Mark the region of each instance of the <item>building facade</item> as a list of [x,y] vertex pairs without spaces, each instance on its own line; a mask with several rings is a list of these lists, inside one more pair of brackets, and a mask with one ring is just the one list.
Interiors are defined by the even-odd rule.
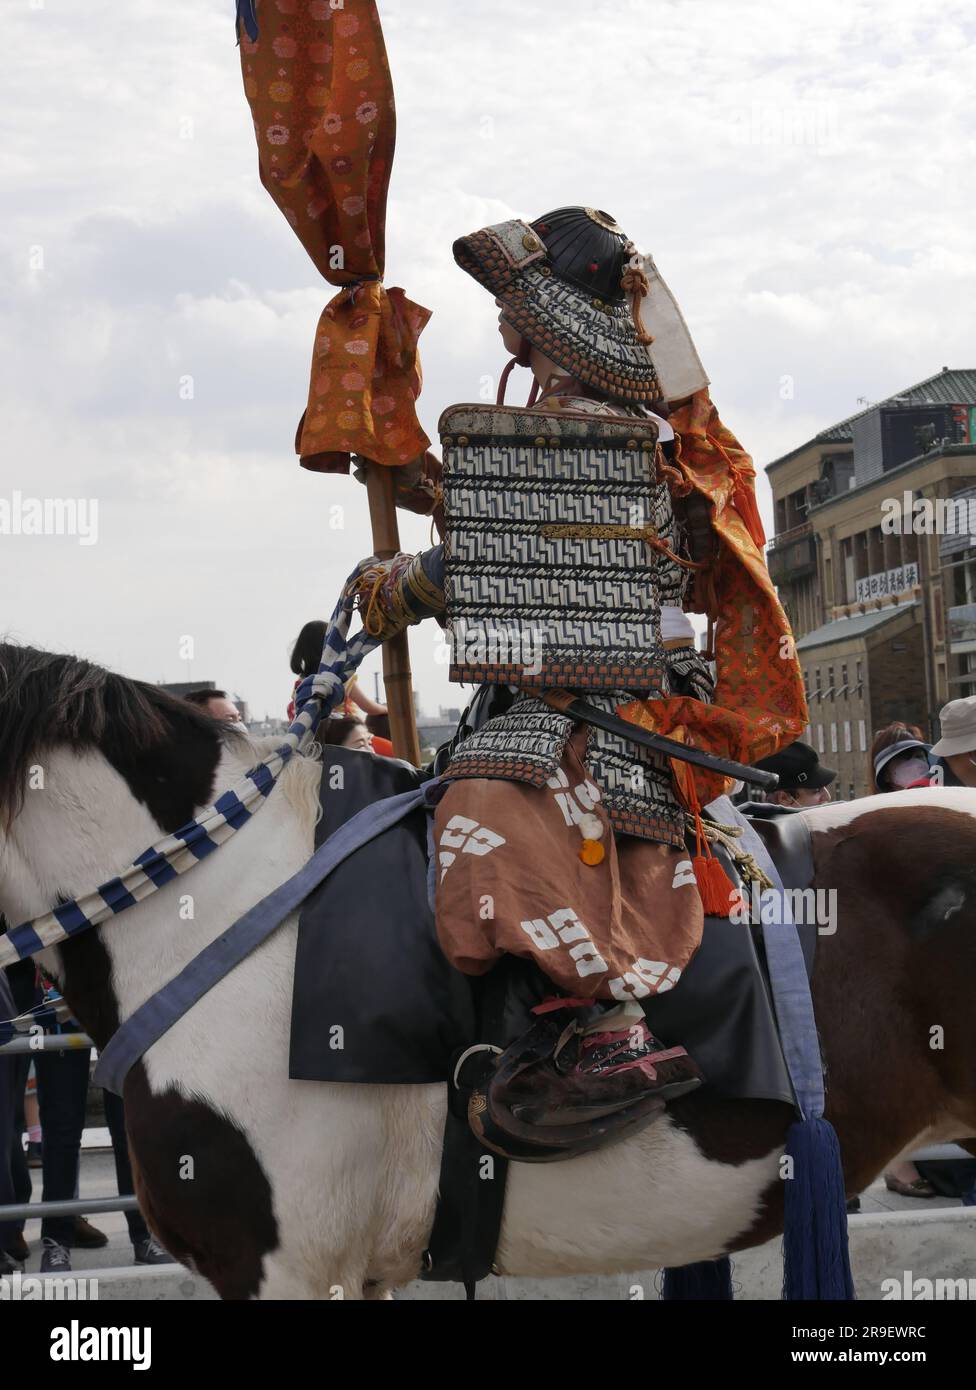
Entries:
[[919,725],[927,737],[938,738],[938,710],[951,698],[976,693],[976,369],[943,371],[833,427],[767,466],[774,502],[775,530],[767,555],[770,572],[792,624],[808,694],[810,721],[807,736],[827,764],[838,769],[837,795],[844,800],[870,791],[868,752],[874,733],[895,720]]

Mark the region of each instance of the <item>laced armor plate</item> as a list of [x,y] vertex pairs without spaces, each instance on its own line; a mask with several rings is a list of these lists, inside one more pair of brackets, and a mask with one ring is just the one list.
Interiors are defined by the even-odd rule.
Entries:
[[681,553],[682,541],[667,485],[656,478],[657,425],[653,420],[577,411],[459,405],[446,411],[441,421],[444,468],[446,599],[453,682],[504,682],[524,689],[554,687],[583,691],[637,690],[651,696],[666,694],[665,660],[660,627],[661,603],[681,605],[689,575],[665,550]]
[[[707,664],[691,646],[666,651],[661,640],[661,604],[682,606],[690,572],[647,541],[654,538],[680,556],[686,547],[667,486],[656,479],[657,428],[655,422],[588,399],[571,404],[538,410],[457,406],[446,412],[441,423],[444,456],[446,599],[453,651],[452,680],[503,683],[522,689],[509,711],[490,719],[453,749],[446,776],[504,778],[541,786],[556,774],[574,723],[531,694],[534,688],[552,686],[584,692],[590,702],[610,712],[638,697],[686,694],[710,702],[713,688]],[[583,758],[616,831],[678,846],[684,842],[684,814],[676,798],[668,760],[617,735],[591,727]],[[474,633],[485,645],[474,657],[468,645]]]

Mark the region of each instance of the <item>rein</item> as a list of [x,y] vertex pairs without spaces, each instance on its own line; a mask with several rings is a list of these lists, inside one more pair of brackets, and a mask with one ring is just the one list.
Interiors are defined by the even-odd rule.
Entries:
[[238,831],[266,801],[287,762],[310,743],[322,717],[330,714],[343,697],[345,682],[381,640],[363,631],[348,638],[353,603],[346,595],[368,561],[364,561],[349,578],[327,629],[318,673],[302,680],[295,693],[296,716],[280,745],[202,813],[144,851],[119,875],[41,916],[10,929],[0,940],[0,969],[74,937],[137,904],[205,858]]

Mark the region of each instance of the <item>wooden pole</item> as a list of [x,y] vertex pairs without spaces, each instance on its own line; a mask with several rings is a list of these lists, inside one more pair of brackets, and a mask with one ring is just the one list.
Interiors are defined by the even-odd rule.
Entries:
[[[416,766],[420,765],[420,749],[415,717],[407,632],[404,631],[383,644],[383,672],[394,754]],[[372,531],[373,551],[381,559],[390,559],[400,551],[400,544],[395,502],[393,469],[368,462],[366,469],[366,481]]]

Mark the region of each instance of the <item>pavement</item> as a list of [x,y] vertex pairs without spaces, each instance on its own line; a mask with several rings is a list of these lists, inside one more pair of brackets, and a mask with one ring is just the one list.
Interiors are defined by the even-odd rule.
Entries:
[[[73,1249],[72,1271],[82,1274],[104,1270],[108,1276],[100,1290],[100,1298],[165,1298],[195,1300],[216,1297],[207,1282],[178,1265],[136,1269],[124,1213],[113,1212],[90,1215],[89,1220],[110,1237],[107,1245],[99,1250]],[[907,1198],[888,1192],[880,1179],[862,1195],[861,1215],[852,1219],[852,1242],[859,1226],[865,1239],[879,1224],[878,1219],[901,1212],[924,1221],[905,1221],[904,1235],[913,1227],[913,1240],[931,1226],[938,1211],[962,1213],[960,1201],[938,1197],[925,1200]],[[630,1287],[644,1276],[621,1276],[616,1279],[549,1281],[502,1279],[488,1280],[479,1289],[479,1298],[603,1298],[629,1295],[616,1293],[616,1283]],[[86,1130],[78,1195],[83,1198],[117,1197],[116,1176],[107,1130]],[[773,1297],[778,1274],[757,1262],[751,1251],[734,1258],[747,1288],[740,1289],[739,1297]],[[464,1296],[452,1286],[420,1284],[398,1293],[397,1298],[443,1299]],[[32,1251],[24,1273],[38,1273],[42,1251],[39,1219],[27,1222],[25,1234]],[[33,1201],[41,1200],[41,1171],[32,1169]],[[973,1248],[971,1231],[966,1238],[967,1248]],[[645,1296],[654,1297],[652,1280]],[[878,1297],[866,1288],[862,1296]],[[770,1257],[774,1264],[779,1244]]]

